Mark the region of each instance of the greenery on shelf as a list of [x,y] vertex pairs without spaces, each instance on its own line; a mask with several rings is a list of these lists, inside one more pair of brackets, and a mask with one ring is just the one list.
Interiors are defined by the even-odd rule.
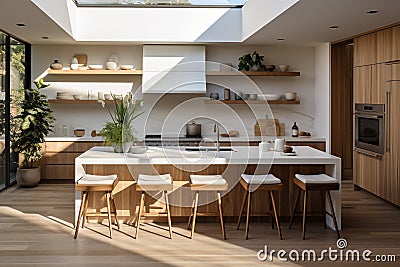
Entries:
[[260,56],[258,52],[254,51],[251,55],[250,53],[244,55],[239,58],[239,62],[238,67],[239,71],[243,70],[248,71],[256,69],[260,69],[260,66],[261,68],[264,57],[265,56]]
[[38,87],[35,89],[31,88],[25,90],[25,96],[21,103],[21,113],[14,117],[15,126],[15,131],[12,135],[12,147],[13,151],[22,155],[23,157],[21,168],[31,168],[35,167],[35,163],[42,157],[41,145],[44,141],[44,138],[52,131],[51,127],[54,120],[51,109],[49,107],[48,101],[46,96],[40,93],[40,89],[49,86],[39,82],[40,83],[35,83]]
[[111,94],[113,99],[114,105],[114,110],[111,110],[109,106],[103,101],[100,101],[102,105],[106,107],[110,115],[112,121],[106,123],[104,127],[101,131],[101,134],[104,136],[106,145],[120,145],[123,143],[135,141],[135,137],[136,131],[132,126],[133,121],[138,117],[143,114],[143,112],[137,113],[137,109],[142,105],[142,100],[138,100],[134,99],[131,92],[124,96],[122,100],[118,100],[115,94]]

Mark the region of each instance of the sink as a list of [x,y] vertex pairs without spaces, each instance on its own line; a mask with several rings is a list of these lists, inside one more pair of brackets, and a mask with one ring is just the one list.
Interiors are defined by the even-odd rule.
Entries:
[[[189,146],[184,148],[186,149],[184,150],[189,151],[200,151],[211,152],[215,152],[217,151],[217,147],[203,147]],[[220,147],[220,151],[237,151],[232,147]]]

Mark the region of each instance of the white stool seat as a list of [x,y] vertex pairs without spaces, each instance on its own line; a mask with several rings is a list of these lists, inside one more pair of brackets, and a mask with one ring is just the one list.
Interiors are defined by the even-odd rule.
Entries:
[[305,184],[327,184],[338,183],[338,181],[336,179],[325,174],[307,175],[295,174],[295,178],[304,183]]
[[95,175],[85,174],[82,178],[77,181],[77,184],[90,185],[112,185],[115,181],[117,179],[117,175],[116,174],[110,175]]
[[255,184],[259,185],[262,184],[280,184],[281,182],[281,180],[280,179],[275,177],[273,174],[261,175],[256,175],[242,174],[241,176],[244,181],[248,184],[254,185]]
[[190,175],[190,180],[191,184],[198,185],[223,185],[227,184],[226,180],[220,175]]
[[138,177],[137,184],[140,185],[157,185],[172,184],[172,179],[170,174],[158,175],[149,175],[139,174]]

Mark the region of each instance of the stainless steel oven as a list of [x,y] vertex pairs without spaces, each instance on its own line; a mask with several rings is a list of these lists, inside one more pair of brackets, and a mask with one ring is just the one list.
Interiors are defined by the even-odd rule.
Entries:
[[364,150],[380,154],[384,154],[385,148],[385,104],[355,104],[355,150],[362,149],[360,152]]

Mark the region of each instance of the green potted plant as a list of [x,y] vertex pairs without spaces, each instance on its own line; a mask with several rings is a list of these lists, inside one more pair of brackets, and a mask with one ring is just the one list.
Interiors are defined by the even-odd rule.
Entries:
[[258,71],[261,68],[263,59],[264,59],[264,56],[260,56],[258,52],[254,51],[251,55],[250,53],[244,55],[239,58],[239,62],[238,67],[239,71],[245,70],[246,71],[250,71],[250,70],[254,71]]
[[119,153],[124,152],[122,153],[128,152],[133,143],[137,139],[135,138],[136,130],[132,126],[133,121],[144,112],[137,113],[137,109],[142,105],[142,100],[135,100],[130,92],[121,99],[117,99],[116,94],[111,94],[113,99],[114,105],[114,110],[112,111],[107,104],[103,101],[101,101],[101,104],[106,107],[110,115],[112,121],[106,123],[104,127],[101,131],[101,135],[105,137],[105,144],[113,146],[115,152]]
[[19,168],[17,169],[16,180],[20,186],[36,186],[40,181],[40,167],[36,165],[42,156],[41,145],[48,133],[52,131],[51,127],[54,120],[51,109],[49,107],[48,101],[46,96],[40,93],[40,89],[47,87],[48,85],[44,84],[43,79],[38,80],[40,81],[35,82],[36,88],[25,89],[24,98],[21,103],[21,112],[14,119],[15,126],[15,131],[12,136],[12,149],[22,157],[22,161]]

